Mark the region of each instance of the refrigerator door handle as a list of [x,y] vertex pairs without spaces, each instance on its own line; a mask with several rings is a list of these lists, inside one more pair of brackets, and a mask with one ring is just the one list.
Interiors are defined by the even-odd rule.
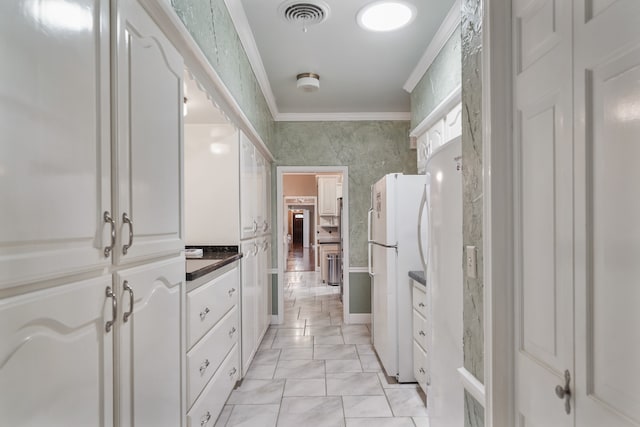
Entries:
[[[419,251],[421,263],[423,267],[423,271],[426,271],[426,264],[424,256],[424,251],[422,239],[421,240],[422,234],[422,218],[426,202],[426,196],[427,198],[426,192],[427,190],[425,185],[422,196],[418,217],[418,241]],[[428,223],[427,226],[428,228]]]
[[367,233],[368,255],[368,274],[372,277],[375,275],[372,270],[372,251],[371,228],[371,221],[372,217],[373,209],[369,209],[367,217]]

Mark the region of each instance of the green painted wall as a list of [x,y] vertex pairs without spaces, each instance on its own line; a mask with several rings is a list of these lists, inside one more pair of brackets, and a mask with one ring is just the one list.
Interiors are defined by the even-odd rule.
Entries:
[[172,6],[186,27],[241,108],[269,148],[273,153],[273,120],[266,101],[251,67],[248,59],[223,0],[171,0]]
[[371,285],[369,273],[359,273],[349,273],[349,284],[350,288],[349,311],[351,313],[371,313]]
[[411,93],[411,129],[415,128],[439,104],[457,87],[461,84],[461,37],[460,26],[454,32],[414,89]]
[[357,121],[353,122],[276,122],[276,157],[278,166],[348,166],[349,180],[349,215],[350,263],[352,267],[365,267],[367,263],[367,212],[370,206],[370,186],[385,174],[395,172],[410,174],[416,174],[416,151],[410,149],[408,140],[409,122],[403,121]]

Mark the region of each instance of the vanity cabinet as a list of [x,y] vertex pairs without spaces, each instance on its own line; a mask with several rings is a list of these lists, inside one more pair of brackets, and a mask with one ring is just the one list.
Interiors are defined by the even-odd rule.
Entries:
[[235,384],[241,377],[240,342],[241,331],[240,320],[240,274],[238,261],[205,276],[188,283],[188,290],[186,298],[187,351],[186,356],[187,426],[213,426]]
[[412,279],[413,333],[413,353],[414,375],[419,385],[425,393],[429,379],[429,356],[430,328],[428,322],[428,304],[425,286],[413,280]]

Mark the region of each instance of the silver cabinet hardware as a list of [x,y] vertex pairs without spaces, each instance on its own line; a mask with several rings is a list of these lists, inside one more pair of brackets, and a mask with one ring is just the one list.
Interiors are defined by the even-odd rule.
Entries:
[[420,308],[424,308],[425,306],[425,304],[421,302],[421,303],[418,304]]
[[236,329],[237,328],[233,327],[232,328],[229,332],[229,337],[231,338],[236,331]]
[[201,375],[203,375],[206,370],[210,364],[209,360],[207,359],[205,359],[205,360],[201,366],[200,366],[199,370]]
[[106,322],[105,326],[105,330],[107,333],[110,332],[113,325],[117,317],[117,299],[115,294],[110,286],[109,285],[106,289],[106,297],[112,299],[112,320]]
[[253,233],[256,233],[258,229],[258,224],[254,219],[253,224],[253,230],[252,228]]
[[206,318],[207,315],[210,311],[211,310],[207,307],[205,307],[204,312],[203,310],[200,314],[200,317],[202,321]]
[[419,335],[424,336],[425,336],[425,332],[421,330],[419,331]]
[[555,389],[555,393],[559,399],[565,399],[565,410],[568,415],[571,411],[571,390],[570,388],[571,378],[569,370],[565,370],[564,375],[565,379],[565,383],[564,387],[557,385]]
[[233,377],[236,374],[237,370],[235,367],[229,372],[229,377]]
[[109,257],[115,245],[116,237],[116,227],[114,219],[108,211],[103,212],[103,219],[104,223],[110,224],[111,232],[110,231],[111,237],[111,241],[110,245],[104,248],[104,256]]
[[209,421],[211,418],[211,414],[208,410],[207,413],[203,416],[201,417],[201,421],[200,423],[201,427],[205,426]]
[[129,292],[129,302],[130,306],[129,311],[125,312],[123,316],[123,322],[126,323],[131,315],[132,315],[134,306],[134,295],[133,290],[130,286],[127,280],[125,280],[123,284],[123,288],[125,292]]
[[232,297],[233,293],[237,291],[236,290],[235,288],[231,288],[228,292],[229,297]]
[[128,213],[123,213],[123,217],[122,218],[123,224],[128,224],[129,228],[129,240],[127,244],[123,245],[122,251],[124,255],[126,255],[128,251],[128,249],[132,246],[134,233],[132,220],[130,218],[127,214]]
[[421,374],[425,374],[427,372],[422,368],[420,368],[419,371]]

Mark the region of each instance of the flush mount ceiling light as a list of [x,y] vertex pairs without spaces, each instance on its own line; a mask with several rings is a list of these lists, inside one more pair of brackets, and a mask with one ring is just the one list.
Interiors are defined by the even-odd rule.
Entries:
[[297,82],[297,88],[302,90],[306,92],[311,92],[319,90],[319,79],[320,79],[319,75],[312,73],[301,73],[296,76]]
[[371,3],[362,8],[357,15],[357,22],[363,29],[380,32],[391,31],[399,29],[411,23],[415,17],[416,13],[416,9],[413,4],[400,0],[385,0]]

